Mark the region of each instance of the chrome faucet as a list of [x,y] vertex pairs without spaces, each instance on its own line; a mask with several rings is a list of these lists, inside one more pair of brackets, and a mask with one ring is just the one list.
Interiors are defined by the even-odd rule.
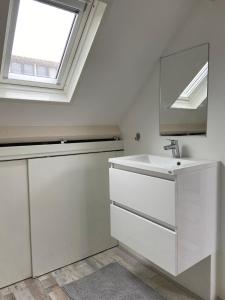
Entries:
[[178,140],[170,139],[168,140],[172,143],[171,144],[163,147],[165,151],[166,150],[172,150],[172,154],[174,158],[180,158],[180,154]]

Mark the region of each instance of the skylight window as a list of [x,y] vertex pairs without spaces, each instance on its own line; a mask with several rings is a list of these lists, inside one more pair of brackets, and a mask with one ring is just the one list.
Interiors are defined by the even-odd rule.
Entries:
[[0,98],[31,100],[69,102],[75,89],[92,44],[106,7],[106,4],[96,0],[10,0],[9,11],[0,76]]
[[[76,21],[78,14],[70,11],[32,0],[20,0],[20,2],[12,51],[10,62],[10,66],[8,78],[15,79],[24,79],[33,81],[48,82],[46,78],[56,79],[60,68],[73,25]],[[16,73],[11,67],[15,60],[24,67],[19,74],[18,69]],[[56,72],[40,72],[41,67],[45,67],[47,69],[54,69]],[[58,81],[50,81],[51,83],[55,83]],[[24,76],[30,76],[30,78]]]
[[171,105],[171,108],[196,109],[204,102],[207,97],[207,89],[208,69],[208,62],[205,63],[205,64],[180,95],[176,101]]

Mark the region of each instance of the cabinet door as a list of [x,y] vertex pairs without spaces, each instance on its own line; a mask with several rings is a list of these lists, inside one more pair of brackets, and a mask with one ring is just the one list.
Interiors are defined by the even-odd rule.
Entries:
[[31,229],[32,253],[33,275],[37,276],[82,259],[95,253],[102,251],[115,245],[115,241],[110,237],[110,209],[108,185],[108,158],[116,156],[118,152],[102,153],[75,155],[34,159],[29,160],[30,207],[31,211]]
[[1,193],[0,202],[0,287],[6,286],[29,277],[31,277],[31,266],[30,243],[29,220],[28,190],[27,167],[27,163],[24,159],[19,161],[0,162],[0,189]]

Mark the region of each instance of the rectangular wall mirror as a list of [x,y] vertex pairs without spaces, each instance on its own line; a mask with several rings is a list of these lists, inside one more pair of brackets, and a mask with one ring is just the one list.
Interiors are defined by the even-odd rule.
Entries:
[[164,136],[187,135],[206,135],[207,129],[207,114],[208,92],[208,72],[209,50],[209,44],[205,44],[189,49],[161,58],[160,91],[160,135]]

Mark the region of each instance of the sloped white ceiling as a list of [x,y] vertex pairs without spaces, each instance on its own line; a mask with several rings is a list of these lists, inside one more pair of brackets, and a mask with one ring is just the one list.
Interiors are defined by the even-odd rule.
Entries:
[[[108,0],[107,10],[81,77],[71,104],[59,104],[37,103],[0,100],[0,126],[63,125],[87,125],[118,124],[153,69],[155,63],[159,58],[170,40],[184,23],[193,9],[197,0]],[[8,1],[0,1],[0,47],[3,46]]]

